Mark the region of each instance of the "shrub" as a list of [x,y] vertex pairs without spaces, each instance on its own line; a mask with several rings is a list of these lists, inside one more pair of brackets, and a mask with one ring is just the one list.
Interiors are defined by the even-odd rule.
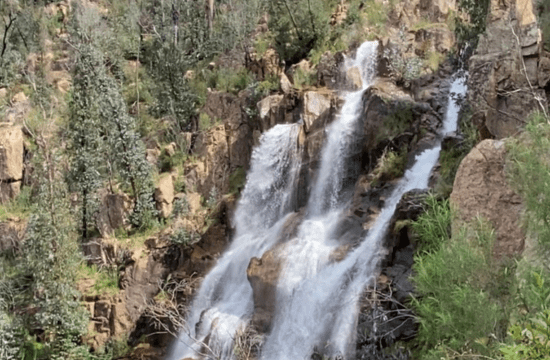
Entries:
[[451,224],[452,216],[449,201],[448,199],[440,200],[432,194],[426,198],[426,210],[412,225],[414,232],[418,235],[419,239],[417,246],[417,252],[420,254],[433,252],[439,250],[442,244],[446,242],[450,239]]
[[550,126],[542,114],[535,114],[528,123],[523,134],[518,138],[507,141],[508,156],[510,163],[508,169],[509,176],[513,185],[524,198],[527,211],[525,219],[528,230],[537,238],[537,242],[546,251],[550,250],[550,164],[548,160],[550,156]]
[[[488,289],[493,280],[492,255],[493,232],[485,223],[480,222],[471,229],[462,232],[448,241],[448,234],[439,226],[432,228],[433,224],[443,225],[448,221],[446,216],[439,221],[426,221],[426,214],[423,223],[430,228],[421,229],[421,241],[429,245],[428,249],[416,256],[413,269],[415,273],[413,279],[418,294],[412,302],[418,317],[420,327],[417,340],[423,353],[435,348],[448,348],[456,351],[468,348],[481,353],[487,352],[488,348],[477,339],[487,338],[492,334],[499,334],[498,324],[506,317],[499,302],[489,294]],[[424,226],[415,224],[417,230]]]
[[298,62],[307,56],[310,51],[316,46],[318,42],[322,41],[328,32],[330,19],[331,9],[328,2],[320,0],[299,0],[295,1],[283,0],[274,0],[269,2],[268,9],[270,15],[269,22],[269,27],[274,34],[275,47],[280,57],[289,64],[293,64]]
[[199,240],[200,240],[200,236],[198,236],[198,234],[190,232],[183,228],[178,228],[180,229],[175,230],[173,234],[171,235],[170,240],[173,244],[177,245],[188,246],[193,244]]

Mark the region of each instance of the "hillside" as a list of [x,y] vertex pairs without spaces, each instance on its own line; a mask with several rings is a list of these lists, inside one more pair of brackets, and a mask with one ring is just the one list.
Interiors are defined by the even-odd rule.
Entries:
[[1,0],[0,11],[0,359],[315,359],[544,359],[550,357],[548,268],[550,172],[550,117],[550,2],[546,0],[204,0]]

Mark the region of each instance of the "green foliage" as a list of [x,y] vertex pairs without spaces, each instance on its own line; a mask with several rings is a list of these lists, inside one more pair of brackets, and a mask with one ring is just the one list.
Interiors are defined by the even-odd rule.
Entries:
[[174,202],[174,204],[172,214],[173,217],[184,216],[188,214],[190,210],[189,204],[186,197],[180,197],[182,198],[177,198]]
[[378,160],[377,166],[373,171],[373,177],[372,184],[376,186],[381,182],[388,181],[402,176],[404,173],[407,160],[407,153],[403,149],[399,151],[394,151],[386,149],[382,155]]
[[380,29],[386,24],[388,17],[388,12],[389,10],[387,6],[381,2],[374,0],[367,0],[365,3],[365,11],[367,19],[368,24],[373,27]]
[[550,357],[550,291],[548,288],[548,282],[550,282],[550,277],[547,271],[524,261],[523,265],[527,265],[518,272],[520,279],[517,292],[518,308],[516,315],[507,329],[509,337],[507,343],[501,345],[500,350],[506,360],[529,359],[546,359]]
[[525,218],[528,230],[536,237],[539,245],[546,250],[550,249],[550,164],[548,160],[550,156],[550,126],[542,114],[535,114],[527,125],[524,132],[519,138],[508,141],[508,157],[510,161],[509,173],[511,182],[523,197],[527,210]]
[[543,0],[538,2],[538,8],[539,26],[542,30],[544,46],[545,50],[550,51],[550,0]]
[[426,198],[426,210],[416,221],[412,223],[412,228],[419,238],[419,241],[417,245],[419,254],[426,253],[432,253],[438,251],[442,245],[450,239],[450,235],[452,215],[448,199],[440,200],[433,194]]
[[233,171],[229,177],[229,192],[232,194],[237,194],[243,189],[246,182],[246,172],[243,167],[239,167]]
[[376,141],[379,142],[386,139],[392,140],[397,136],[401,134],[408,128],[409,128],[413,121],[413,116],[411,104],[407,103],[398,103],[397,105],[392,107],[392,112],[386,116],[376,135]]
[[[420,345],[421,353],[429,353],[431,349],[450,349],[456,351],[468,348],[482,354],[491,352],[483,339],[499,333],[499,324],[505,316],[498,298],[491,297],[489,291],[494,274],[494,265],[492,259],[493,232],[484,222],[478,222],[474,228],[464,231],[450,240],[442,228],[447,219],[426,221],[426,215],[422,223],[428,225],[427,229],[422,229],[422,224],[415,225],[422,235],[420,241],[429,245],[424,251],[416,256],[413,269],[416,274],[413,279],[418,295],[413,300],[413,305],[417,314],[420,326],[417,341]],[[434,227],[436,222],[442,222]]]
[[[87,322],[87,317],[78,300],[80,296],[74,287],[76,270],[80,259],[78,253],[79,246],[74,231],[74,224],[68,201],[68,192],[63,183],[56,177],[55,165],[59,160],[54,153],[44,157],[37,153],[35,165],[35,174],[39,180],[38,194],[35,199],[36,203],[27,225],[26,238],[16,256],[14,265],[6,264],[5,259],[0,259],[5,274],[0,280],[0,316],[3,311],[15,312],[16,316],[11,318],[4,316],[0,324],[6,331],[5,338],[16,337],[18,357],[24,359],[56,359],[72,349],[78,348],[79,337],[85,333]],[[6,351],[15,351],[9,346]]]
[[275,43],[275,47],[280,57],[289,64],[295,64],[308,55],[308,53],[328,34],[331,11],[331,2],[319,0],[298,0],[294,1],[286,0],[273,0],[268,3],[269,19],[269,27],[273,34]]
[[170,241],[174,244],[184,246],[188,246],[193,244],[200,240],[200,236],[198,236],[198,234],[190,232],[183,228],[178,228],[180,229],[175,230],[173,234],[170,237]]
[[129,186],[134,197],[134,208],[130,218],[132,224],[139,228],[150,226],[156,214],[152,196],[154,185],[150,166],[145,158],[145,148],[139,136],[134,119],[127,114],[125,103],[122,97],[119,84],[107,74],[102,56],[93,46],[82,45],[79,51],[79,60],[74,73],[73,96],[70,105],[69,135],[70,139],[68,148],[72,161],[69,178],[74,187],[81,195],[83,236],[87,237],[87,229],[93,218],[96,207],[96,191],[107,178],[112,181],[115,174],[119,174],[124,186]]
[[0,221],[12,216],[22,217],[24,218],[28,216],[30,211],[32,207],[32,188],[28,186],[23,186],[19,195],[14,199],[4,204],[0,208]]
[[311,86],[317,81],[317,77],[315,72],[310,70],[311,71],[306,71],[301,68],[297,68],[293,75],[293,82],[295,87],[299,89],[301,89],[305,87]]
[[260,95],[262,97],[270,95],[272,91],[278,90],[279,86],[279,77],[273,74],[271,74],[266,76],[264,80],[258,83],[257,86],[256,90]]
[[455,32],[458,42],[461,47],[470,42],[474,49],[477,45],[477,41],[480,35],[485,31],[487,15],[490,7],[490,0],[458,0],[458,10],[464,12],[469,15],[469,22],[462,21],[460,17],[456,17]]

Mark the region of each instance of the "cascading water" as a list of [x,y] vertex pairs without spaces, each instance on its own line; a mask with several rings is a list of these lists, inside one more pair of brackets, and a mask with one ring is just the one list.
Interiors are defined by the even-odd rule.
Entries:
[[294,209],[296,183],[301,163],[301,149],[298,144],[299,124],[275,126],[263,135],[258,146],[252,154],[251,168],[247,177],[247,182],[235,215],[236,235],[229,248],[203,281],[186,320],[187,327],[181,332],[168,359],[175,360],[202,355],[212,358],[231,359],[233,354],[233,340],[237,332],[246,326],[253,311],[252,290],[246,276],[246,269],[252,257],[258,257],[273,246],[287,214]]
[[[313,225],[307,223],[315,220],[306,220],[300,230],[298,238],[285,254],[285,267],[278,286],[279,295],[277,299],[279,307],[273,322],[273,327],[262,352],[262,358],[269,360],[288,360],[309,358],[316,347],[328,356],[340,355],[352,359],[355,348],[355,332],[359,308],[358,303],[361,295],[366,286],[374,284],[381,252],[381,241],[386,234],[392,216],[399,201],[404,193],[410,190],[427,188],[430,174],[438,159],[441,148],[441,140],[446,133],[456,130],[459,109],[450,96],[448,106],[438,141],[434,147],[417,155],[413,166],[405,174],[391,194],[374,225],[363,242],[342,261],[337,263],[329,263],[327,258],[336,245],[324,227],[335,223],[325,218]],[[458,76],[452,84],[451,93],[464,95],[466,91],[465,78]],[[333,211],[326,214],[327,217],[339,215]],[[331,146],[329,137],[327,148]],[[291,253],[297,249],[303,249],[295,253]],[[316,186],[325,186],[317,182]]]
[[358,120],[362,109],[362,96],[365,90],[372,84],[376,71],[378,41],[364,42],[358,49],[354,59],[347,58],[344,64],[345,70],[356,67],[360,70],[362,81],[362,89],[346,94],[343,106],[337,119],[329,126],[326,144],[322,150],[321,163],[316,182],[310,197],[308,210],[311,215],[320,215],[329,210],[334,210],[342,204],[341,194],[348,157],[357,133]]
[[[348,200],[345,190],[345,185],[354,185],[356,179],[350,184],[345,184],[350,157],[361,139],[358,135],[360,133],[363,93],[373,83],[376,65],[378,42],[365,42],[359,48],[354,59],[346,59],[344,66],[346,70],[354,66],[360,70],[363,82],[362,89],[345,95],[344,103],[338,118],[329,126],[327,140],[322,152],[320,168],[308,204],[308,216],[300,226],[297,237],[286,244],[280,256],[284,263],[277,287],[277,300],[278,308],[274,321],[272,331],[268,338],[263,351],[263,357],[271,359],[302,359],[311,353],[310,344],[318,343],[325,330],[319,327],[316,319],[321,316],[325,309],[308,308],[312,302],[306,299],[302,302],[294,302],[294,296],[308,283],[307,279],[315,279],[318,274],[330,261],[330,256],[339,245],[333,235],[344,210],[344,206]],[[316,320],[306,325],[304,319],[311,317]],[[309,295],[316,297],[316,290]]]

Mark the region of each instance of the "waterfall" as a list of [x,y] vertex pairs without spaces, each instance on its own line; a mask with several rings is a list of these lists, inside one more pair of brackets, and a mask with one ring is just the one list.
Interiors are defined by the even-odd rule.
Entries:
[[312,193],[309,202],[309,213],[319,215],[329,210],[334,210],[342,204],[342,193],[348,160],[353,143],[358,140],[357,135],[361,130],[357,128],[360,124],[358,120],[362,109],[362,96],[364,92],[373,82],[376,72],[378,41],[364,42],[358,49],[354,59],[345,58],[344,71],[357,66],[361,74],[363,88],[358,91],[346,94],[344,103],[337,119],[331,124],[327,130],[328,135],[326,144],[322,150],[321,163],[316,182],[312,189]]
[[[427,189],[430,174],[438,160],[443,136],[456,129],[459,109],[449,94],[447,112],[435,146],[418,154],[412,167],[406,171],[404,177],[399,181],[374,224],[361,244],[342,261],[337,263],[330,263],[327,258],[336,245],[336,239],[331,239],[330,229],[335,222],[334,217],[339,215],[337,210],[332,210],[317,218],[307,219],[302,226],[297,237],[285,253],[285,266],[278,285],[278,308],[273,324],[273,328],[267,339],[262,352],[262,359],[273,360],[309,359],[316,347],[328,356],[342,356],[352,359],[355,348],[355,338],[360,298],[366,286],[375,284],[381,252],[381,242],[387,232],[390,221],[397,205],[404,193],[413,189]],[[451,93],[466,94],[465,77],[459,76],[452,82]],[[330,136],[326,148],[332,147]],[[323,182],[318,181],[316,186],[325,186]],[[323,156],[322,161],[330,159]],[[317,201],[316,197],[309,200]]]
[[253,151],[250,170],[247,176],[247,181],[237,208],[235,216],[236,232],[234,240],[215,266],[203,280],[186,320],[186,326],[181,332],[170,353],[168,360],[178,360],[199,355],[205,355],[210,358],[231,359],[232,355],[233,340],[236,333],[245,327],[253,311],[252,290],[246,276],[246,269],[252,257],[259,257],[273,246],[287,214],[294,210],[296,184],[301,164],[301,149],[298,143],[299,124],[277,125],[268,131],[261,137],[259,146]]

